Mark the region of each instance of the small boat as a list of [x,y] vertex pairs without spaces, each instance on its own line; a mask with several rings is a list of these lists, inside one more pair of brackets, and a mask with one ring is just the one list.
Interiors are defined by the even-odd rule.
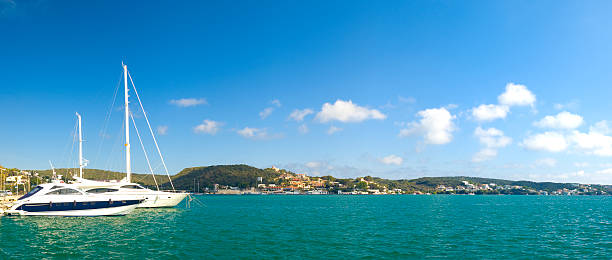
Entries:
[[23,196],[19,198],[5,214],[10,215],[39,216],[107,216],[126,215],[136,208],[144,199],[135,199],[130,196],[110,196],[87,193],[77,187],[70,184],[60,183],[48,183],[39,185]]

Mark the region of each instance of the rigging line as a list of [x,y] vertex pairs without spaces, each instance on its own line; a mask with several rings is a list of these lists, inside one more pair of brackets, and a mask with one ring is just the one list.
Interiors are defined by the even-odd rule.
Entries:
[[176,191],[171,178],[163,157],[159,147],[155,136],[153,132],[147,115],[144,109],[135,86],[132,78],[129,72],[127,72],[128,75],[131,83],[134,89],[134,91],[138,100],[143,114],[148,126],[153,139],[158,153],[167,175],[173,191]]
[[155,169],[156,171],[161,168],[163,167],[161,163],[159,163],[154,167],[154,171]]
[[[111,160],[117,160],[111,156],[114,155],[116,150],[120,143],[123,143],[124,135],[120,134],[118,134],[115,139],[115,143],[111,146],[111,150],[104,166],[104,170],[111,171]],[[119,133],[123,132],[124,128],[124,120],[120,127]],[[110,178],[110,172],[107,176]]]
[[158,191],[159,191],[159,187],[154,175],[153,169],[152,168],[146,151],[142,141],[141,138],[141,137],[135,123],[132,113],[130,113],[130,117],[136,132],[141,145],[141,147],[145,156],[146,161],[152,176]]
[[76,131],[78,124],[78,122],[75,122],[75,126],[72,133],[72,143],[70,151],[70,155],[67,162],[68,167],[70,167],[70,165],[74,163],[73,158],[74,148],[76,140]]
[[[71,158],[67,158],[69,150],[68,151],[68,146],[70,146],[71,142],[70,138],[71,139],[73,139],[72,142],[73,142],[76,129],[78,123],[75,120],[75,124],[73,128],[68,137],[69,137],[68,141],[67,141],[62,154],[60,158],[61,158],[62,161],[60,161],[59,160],[60,165],[61,163],[65,163],[65,165],[69,165],[71,161],[70,162]],[[66,160],[67,161],[64,161],[62,160]],[[74,145],[74,143],[71,144]]]
[[113,108],[115,103],[119,87],[120,87],[123,75],[123,71],[122,69],[121,74],[119,80],[115,89],[115,90],[111,104],[108,111],[107,112],[103,126],[103,129],[100,134],[102,139],[102,142],[100,142],[96,156],[94,161],[98,160],[101,153],[102,147],[104,143],[104,141],[106,137],[106,132],[108,128],[108,124],[110,120],[112,113]]

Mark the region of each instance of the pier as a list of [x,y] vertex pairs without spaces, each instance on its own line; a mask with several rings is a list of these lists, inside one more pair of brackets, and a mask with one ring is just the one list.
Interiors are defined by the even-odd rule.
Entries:
[[4,196],[0,198],[0,216],[4,216],[6,213],[6,211],[10,209],[10,208],[13,204],[19,197],[19,196],[14,195],[10,195],[8,196]]

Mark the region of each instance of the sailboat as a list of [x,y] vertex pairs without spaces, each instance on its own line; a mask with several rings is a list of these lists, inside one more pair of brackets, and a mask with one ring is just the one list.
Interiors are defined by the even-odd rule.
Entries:
[[[166,166],[149,123],[145,112],[145,117],[157,149],[171,184],[173,191],[168,191],[156,190],[149,189],[137,183],[132,183],[130,140],[130,121],[128,77],[127,65],[122,64],[124,77],[125,123],[125,142],[126,177],[118,181],[102,181],[90,180],[83,178],[83,169],[87,161],[83,159],[82,150],[82,143],[81,116],[77,113],[79,136],[79,176],[74,176],[75,181],[72,184],[84,190],[89,193],[118,196],[130,196],[136,199],[143,199],[144,201],[137,206],[141,208],[150,208],[173,207],[180,203],[189,194],[184,192],[177,192],[174,187]],[[154,173],[149,165],[152,174]],[[142,109],[142,102],[140,104]]]

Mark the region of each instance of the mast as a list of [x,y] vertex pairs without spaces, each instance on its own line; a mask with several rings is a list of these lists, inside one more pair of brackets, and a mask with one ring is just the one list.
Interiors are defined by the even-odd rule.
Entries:
[[52,180],[56,180],[57,178],[56,172],[54,167],[50,159],[49,162],[49,163],[51,167],[53,173]]
[[83,178],[83,169],[84,165],[83,161],[82,146],[83,139],[82,138],[81,116],[78,112],[77,112],[76,115],[78,119],[78,123],[79,139],[79,177],[82,178]]
[[126,174],[127,182],[131,182],[131,169],[130,146],[129,123],[129,109],[128,102],[129,104],[128,87],[128,78],[127,65],[126,65],[122,63],[123,69],[124,69],[124,73],[125,103],[125,134],[126,144],[125,142],[126,150]]

